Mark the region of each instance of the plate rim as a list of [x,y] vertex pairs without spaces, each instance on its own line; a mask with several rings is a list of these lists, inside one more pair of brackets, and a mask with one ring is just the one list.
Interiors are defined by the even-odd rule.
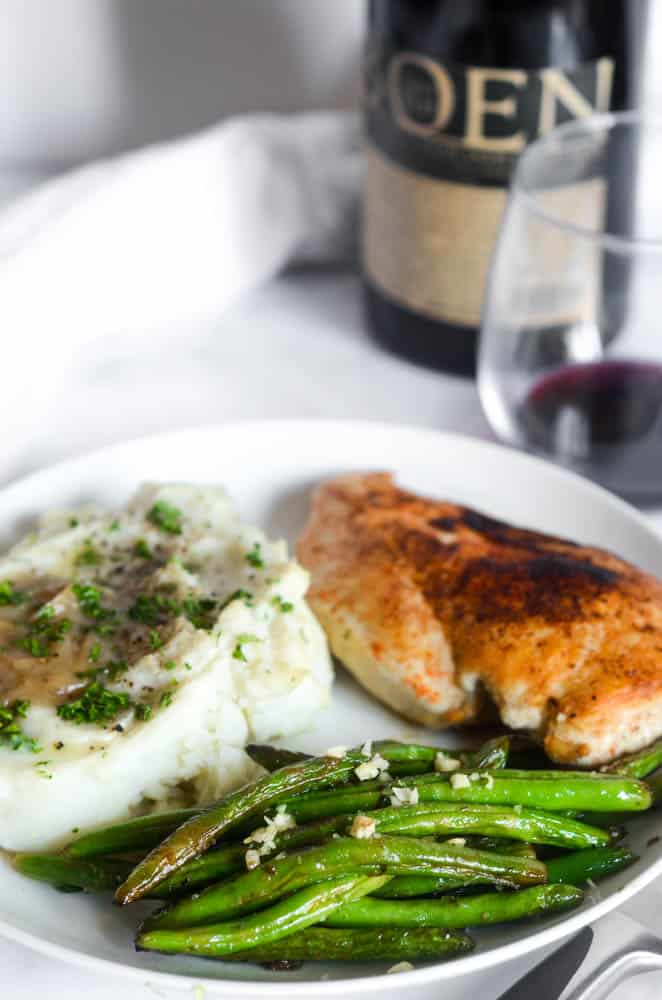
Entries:
[[[393,975],[384,972],[357,978],[276,982],[212,978],[201,975],[144,969],[54,943],[16,927],[0,916],[0,935],[47,956],[81,967],[177,990],[189,990],[200,986],[211,993],[235,997],[304,997],[311,994],[327,995],[351,988],[357,994],[419,986],[481,972],[561,942],[580,929],[621,906],[662,874],[662,855],[639,875],[605,899],[532,934],[487,951]],[[457,432],[406,423],[367,420],[306,417],[302,418],[250,419],[198,425],[133,437],[43,466],[0,487],[0,505],[14,493],[29,489],[32,483],[50,476],[70,473],[92,461],[112,460],[113,456],[128,449],[149,447],[171,439],[173,443],[203,435],[256,434],[280,432],[293,433],[313,427],[328,433],[340,433],[357,424],[364,433],[385,434],[404,433],[508,455],[509,460],[528,465],[562,483],[568,480],[588,498],[594,497],[620,515],[634,522],[662,552],[662,539],[646,517],[633,506],[597,484],[538,456],[517,450],[503,443]]]
[[260,418],[207,423],[134,436],[50,463],[0,485],[0,503],[5,496],[28,486],[34,481],[46,475],[72,470],[88,461],[112,457],[114,453],[130,448],[147,446],[170,438],[174,440],[204,434],[247,432],[257,433],[272,432],[274,428],[290,432],[311,425],[327,431],[339,431],[354,426],[373,433],[409,433],[414,435],[460,442],[470,447],[476,447],[507,455],[512,461],[533,465],[545,474],[561,480],[570,479],[576,487],[598,497],[609,506],[634,519],[661,545],[660,536],[636,507],[597,483],[543,457],[518,448],[498,440],[410,423],[366,420],[351,418],[327,418],[314,416],[303,418]]

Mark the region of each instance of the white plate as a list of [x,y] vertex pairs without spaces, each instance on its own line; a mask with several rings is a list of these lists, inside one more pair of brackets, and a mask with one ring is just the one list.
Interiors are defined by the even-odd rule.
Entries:
[[[246,519],[257,521],[271,534],[294,539],[306,518],[309,488],[319,479],[350,469],[391,469],[404,485],[428,494],[465,503],[518,524],[608,548],[662,577],[662,542],[634,510],[591,484],[543,462],[501,447],[454,435],[388,425],[334,422],[272,422],[228,425],[142,439],[50,468],[9,487],[0,496],[0,519],[6,543],[27,528],[36,514],[49,507],[93,500],[110,505],[123,503],[141,480],[193,480],[225,483]],[[662,872],[662,842],[646,846],[661,825],[655,814],[630,822],[630,842],[642,859],[633,867],[604,881],[573,915],[488,929],[475,934],[478,948],[469,956],[443,964],[426,963],[410,973],[386,977],[384,964],[306,964],[299,971],[276,974],[255,966],[135,953],[131,942],[139,908],[116,909],[105,899],[56,893],[48,887],[17,876],[5,861],[0,862],[0,933],[57,957],[145,982],[189,989],[193,982],[224,996],[297,997],[314,991],[317,997],[350,985],[354,992],[397,989],[478,971],[556,941],[624,902]],[[339,670],[331,708],[320,717],[314,730],[294,741],[301,749],[320,750],[331,744],[356,743],[370,737],[429,738],[450,746],[453,737],[417,730],[375,703]]]

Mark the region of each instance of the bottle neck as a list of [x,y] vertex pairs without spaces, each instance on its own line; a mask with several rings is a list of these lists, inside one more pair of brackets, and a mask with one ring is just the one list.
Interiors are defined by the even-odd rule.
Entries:
[[372,36],[378,35],[396,51],[409,50],[422,53],[436,59],[452,61],[467,65],[530,69],[550,67],[568,68],[609,55],[622,62],[625,41],[628,0],[485,0],[372,0],[370,11]]

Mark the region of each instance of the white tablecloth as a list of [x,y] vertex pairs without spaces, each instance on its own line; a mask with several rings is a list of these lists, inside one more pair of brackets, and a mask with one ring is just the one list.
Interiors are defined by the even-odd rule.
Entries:
[[[121,343],[109,343],[103,356],[90,357],[72,376],[40,436],[25,449],[13,474],[31,471],[62,458],[153,431],[245,418],[270,417],[341,417],[411,423],[487,437],[490,433],[480,410],[474,384],[422,370],[379,351],[362,328],[357,278],[349,275],[308,273],[284,277],[250,296],[212,323],[191,328],[182,340],[181,331],[167,330],[126,354]],[[0,940],[0,982],[15,1000],[94,1000],[151,1000],[172,995],[147,983],[140,986],[112,976],[99,977]],[[492,1000],[533,963],[529,958],[458,982],[408,992],[410,1000]],[[626,908],[630,914],[662,934],[662,883],[657,883]],[[637,987],[620,988],[619,1000],[662,996],[662,976],[642,978]],[[610,931],[616,944],[622,932],[617,916]],[[658,521],[662,531],[662,509]]]

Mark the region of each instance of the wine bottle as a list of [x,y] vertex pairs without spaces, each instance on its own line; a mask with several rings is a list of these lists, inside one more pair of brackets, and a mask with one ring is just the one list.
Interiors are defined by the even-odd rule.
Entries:
[[516,159],[527,144],[563,122],[602,111],[628,106],[628,0],[370,0],[364,105],[367,162],[363,196],[362,257],[367,320],[376,338],[390,350],[428,366],[461,374],[473,374],[482,300],[492,249],[506,201],[507,187]]

